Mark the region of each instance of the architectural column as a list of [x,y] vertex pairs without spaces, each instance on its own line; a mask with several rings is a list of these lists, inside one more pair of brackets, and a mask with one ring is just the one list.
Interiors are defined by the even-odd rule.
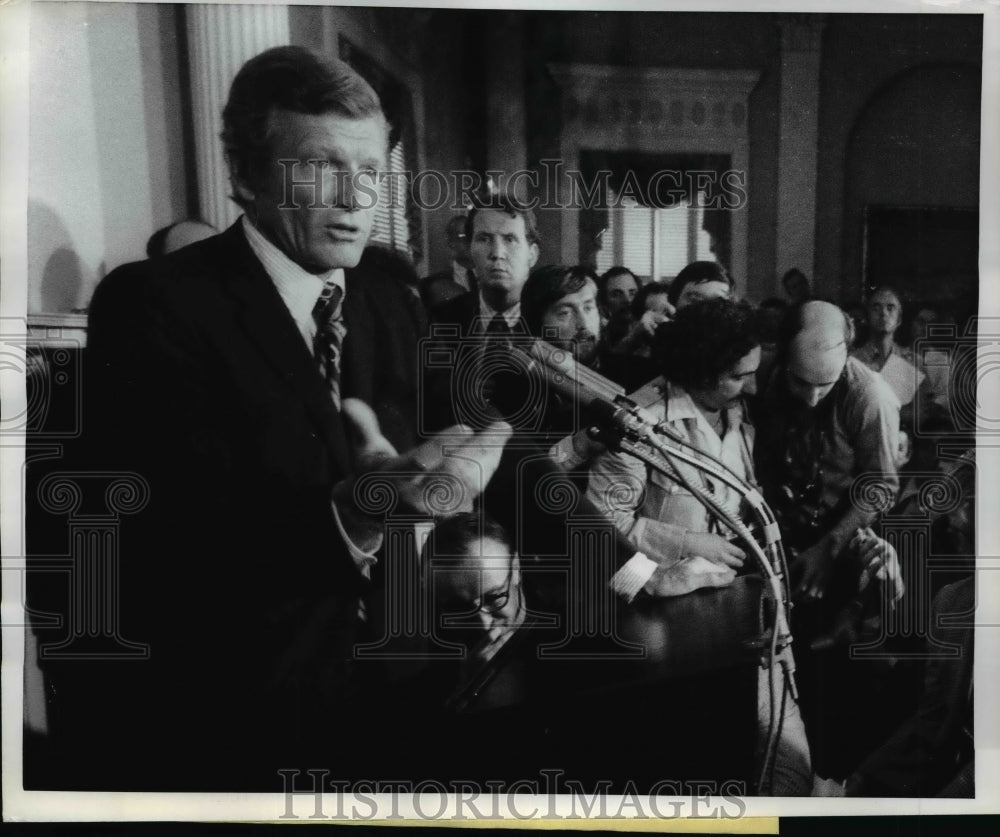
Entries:
[[486,55],[487,62],[488,118],[488,135],[487,158],[489,170],[504,172],[505,180],[514,172],[526,169],[527,152],[526,145],[525,66],[525,38],[523,17],[520,13],[493,12],[488,29]]
[[250,58],[270,47],[290,43],[288,7],[272,5],[198,4],[185,7],[187,27],[199,202],[202,219],[220,229],[225,229],[239,216],[240,210],[229,197],[231,192],[227,167],[220,138],[222,127],[222,114],[232,80],[241,66]]
[[779,25],[781,29],[780,133],[779,140],[776,261],[775,292],[781,295],[780,278],[789,268],[798,267],[812,280],[814,269],[818,133],[819,81],[822,31],[825,25],[824,15],[816,14],[783,15]]

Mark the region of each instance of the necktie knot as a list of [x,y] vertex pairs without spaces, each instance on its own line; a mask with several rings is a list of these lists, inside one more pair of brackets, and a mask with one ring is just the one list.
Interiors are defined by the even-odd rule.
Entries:
[[501,313],[497,313],[489,322],[486,329],[486,334],[491,336],[498,335],[506,335],[510,333],[510,328],[506,320]]
[[343,297],[343,290],[336,284],[332,282],[327,282],[321,291],[313,310],[313,316],[320,328],[327,322],[333,319],[339,319],[341,304]]

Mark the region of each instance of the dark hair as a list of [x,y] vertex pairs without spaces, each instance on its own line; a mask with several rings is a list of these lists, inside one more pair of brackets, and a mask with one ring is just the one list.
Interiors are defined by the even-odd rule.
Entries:
[[609,280],[621,275],[627,275],[631,277],[636,285],[637,289],[641,287],[637,277],[629,268],[620,265],[611,267],[597,278],[598,300],[599,304],[603,306],[607,306],[607,287]]
[[890,293],[894,296],[902,309],[904,302],[904,297],[896,287],[886,284],[881,284],[872,288],[866,299],[865,304],[867,308],[867,305],[877,293]]
[[787,310],[788,306],[788,302],[780,297],[771,296],[762,300],[758,307],[761,309],[773,309],[783,312]]
[[505,213],[512,218],[521,217],[524,222],[526,240],[530,244],[540,244],[540,237],[538,233],[535,213],[529,205],[510,192],[478,192],[472,194],[472,206],[467,215],[465,233],[471,245],[474,229],[474,221],[478,212],[485,210],[500,211]]
[[597,278],[593,270],[587,265],[568,267],[560,265],[547,265],[533,271],[522,289],[520,298],[521,314],[531,335],[542,337],[542,324],[545,314],[552,305],[566,296],[582,289],[588,280],[596,283]]
[[669,301],[675,306],[685,287],[690,284],[701,284],[709,282],[725,282],[732,291],[734,285],[734,281],[722,266],[715,262],[703,261],[697,261],[687,265],[675,278],[669,287]]
[[175,222],[154,232],[147,241],[146,250],[148,258],[158,258],[165,255],[166,240],[169,234],[179,222]]
[[783,287],[787,287],[788,281],[793,278],[798,277],[804,280],[808,283],[808,280],[803,271],[796,267],[792,267],[783,274],[781,281]]
[[505,544],[512,553],[511,541],[505,529],[495,519],[483,512],[478,511],[458,514],[443,520],[436,525],[424,546],[422,562],[425,566],[429,557],[461,557],[467,555],[470,545],[485,538],[489,538]]
[[241,181],[253,183],[268,161],[273,133],[271,114],[276,109],[314,115],[333,113],[352,120],[373,117],[385,118],[378,95],[358,73],[344,62],[318,55],[303,47],[283,46],[266,50],[245,63],[234,78],[223,114],[222,139],[232,174]]
[[646,310],[646,303],[649,297],[660,294],[667,295],[670,302],[670,289],[666,284],[659,282],[649,282],[638,290],[630,305],[630,310],[633,318],[637,320],[641,318]]
[[657,330],[655,340],[655,354],[665,378],[689,390],[708,389],[716,386],[721,376],[761,342],[756,312],[748,303],[718,298],[698,302],[679,310],[672,320],[662,324]]

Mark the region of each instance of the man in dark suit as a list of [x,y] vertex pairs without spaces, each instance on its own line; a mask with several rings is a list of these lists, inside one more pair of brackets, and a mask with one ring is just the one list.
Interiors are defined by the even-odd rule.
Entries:
[[359,265],[345,272],[347,293],[344,298],[344,317],[347,333],[344,343],[342,385],[346,395],[363,401],[374,409],[382,433],[397,450],[408,450],[417,443],[417,422],[419,367],[419,346],[427,331],[427,316],[421,302],[411,290],[410,279],[416,282],[416,273],[408,257],[387,247],[373,245],[366,248]]
[[[327,768],[344,777],[355,770],[380,720],[359,718],[354,644],[371,564],[381,544],[387,512],[365,488],[373,479],[398,509],[433,517],[467,509],[491,475],[510,428],[493,424],[488,440],[458,427],[401,456],[381,432],[376,413],[365,401],[381,385],[379,336],[392,330],[377,278],[353,275],[344,284],[343,272],[359,261],[373,224],[376,176],[386,167],[388,127],[376,94],[351,68],[296,47],[279,47],[256,56],[237,73],[225,110],[223,135],[235,199],[246,213],[231,229],[162,259],[124,266],[102,281],[90,305],[88,419],[93,468],[136,473],[148,490],[148,505],[120,530],[122,631],[149,646],[148,659],[69,662],[49,672],[60,691],[61,752],[71,774],[98,788],[282,790],[281,768]],[[455,509],[428,509],[425,489],[430,478],[447,479],[458,487]]]
[[452,257],[451,269],[429,275],[420,281],[421,297],[425,306],[430,310],[453,298],[471,292],[474,296],[478,291],[478,285],[473,267],[466,228],[466,216],[460,215],[449,219],[446,230],[448,248]]
[[524,394],[517,380],[521,370],[503,353],[503,344],[514,335],[527,335],[520,311],[520,293],[539,256],[539,240],[534,212],[513,195],[492,193],[476,196],[466,221],[466,231],[478,284],[478,293],[458,296],[430,311],[432,353],[427,353],[424,371],[424,427],[433,431],[457,421],[477,426],[497,413],[513,415],[530,408],[522,402]]
[[520,292],[538,259],[540,242],[534,211],[512,195],[492,194],[477,196],[464,222],[473,266],[478,283],[478,294],[459,297],[448,301],[431,312],[432,323],[458,323],[466,334],[473,333],[475,325],[487,325],[500,314],[510,328],[514,328],[520,317]]

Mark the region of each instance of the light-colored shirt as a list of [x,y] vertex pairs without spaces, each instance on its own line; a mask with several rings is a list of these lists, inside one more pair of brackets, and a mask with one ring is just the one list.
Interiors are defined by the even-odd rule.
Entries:
[[[705,533],[713,530],[713,518],[700,501],[684,487],[626,454],[609,451],[597,456],[591,468],[587,494],[590,500],[614,521],[616,526],[642,552],[668,564],[682,560],[686,533]],[[742,403],[726,410],[726,428],[722,437],[714,430],[683,388],[657,378],[629,397],[656,422],[664,421],[697,448],[719,458],[742,479],[755,482],[752,463],[753,430],[746,422]],[[728,487],[709,478],[690,466],[680,464],[679,468],[689,481],[710,491],[721,504],[739,514],[740,497]]]
[[[274,285],[300,332],[310,352],[313,351],[316,332],[316,323],[313,316],[313,310],[326,282],[331,281],[345,291],[345,279],[343,269],[336,268],[324,274],[312,274],[293,261],[265,237],[261,231],[244,215],[242,221],[242,227],[248,243]],[[366,576],[370,576],[370,568],[377,560],[375,554],[382,545],[381,535],[375,544],[366,544],[365,549],[354,543],[345,530],[336,502],[330,501],[338,530],[360,572]]]
[[910,403],[926,377],[923,371],[918,368],[912,352],[907,348],[894,344],[888,356],[883,358],[877,344],[869,343],[853,350],[851,354],[872,370],[879,373],[890,386],[902,406]]
[[314,351],[314,342],[317,328],[313,313],[315,306],[326,283],[331,281],[346,294],[344,269],[335,268],[323,274],[313,274],[298,265],[266,238],[260,230],[244,215],[242,224],[249,246],[260,261],[286,306],[310,351]]
[[[832,399],[824,412],[828,416],[822,428],[820,448],[812,455],[814,461],[798,465],[815,468],[818,490],[817,507],[828,510],[846,508],[842,515],[829,523],[825,530],[834,554],[838,554],[850,541],[857,529],[870,525],[876,517],[876,506],[883,502],[891,506],[900,489],[896,462],[899,449],[900,403],[887,382],[855,357],[848,357],[842,377],[820,406]],[[779,438],[769,431],[764,449],[758,450],[759,473],[770,483],[778,477],[781,469],[777,467],[788,453],[788,442],[786,430]],[[766,396],[764,408],[778,414],[792,408],[785,400],[790,398],[777,376]],[[765,478],[765,472],[773,469],[776,474]],[[778,487],[769,483],[768,487],[775,493]],[[870,497],[879,500],[874,504],[869,502]]]
[[490,321],[498,314],[502,315],[507,324],[512,330],[516,330],[521,320],[521,307],[519,301],[509,308],[504,311],[498,311],[489,306],[480,294],[479,301],[479,322],[477,323],[478,331],[484,332],[488,326]]

